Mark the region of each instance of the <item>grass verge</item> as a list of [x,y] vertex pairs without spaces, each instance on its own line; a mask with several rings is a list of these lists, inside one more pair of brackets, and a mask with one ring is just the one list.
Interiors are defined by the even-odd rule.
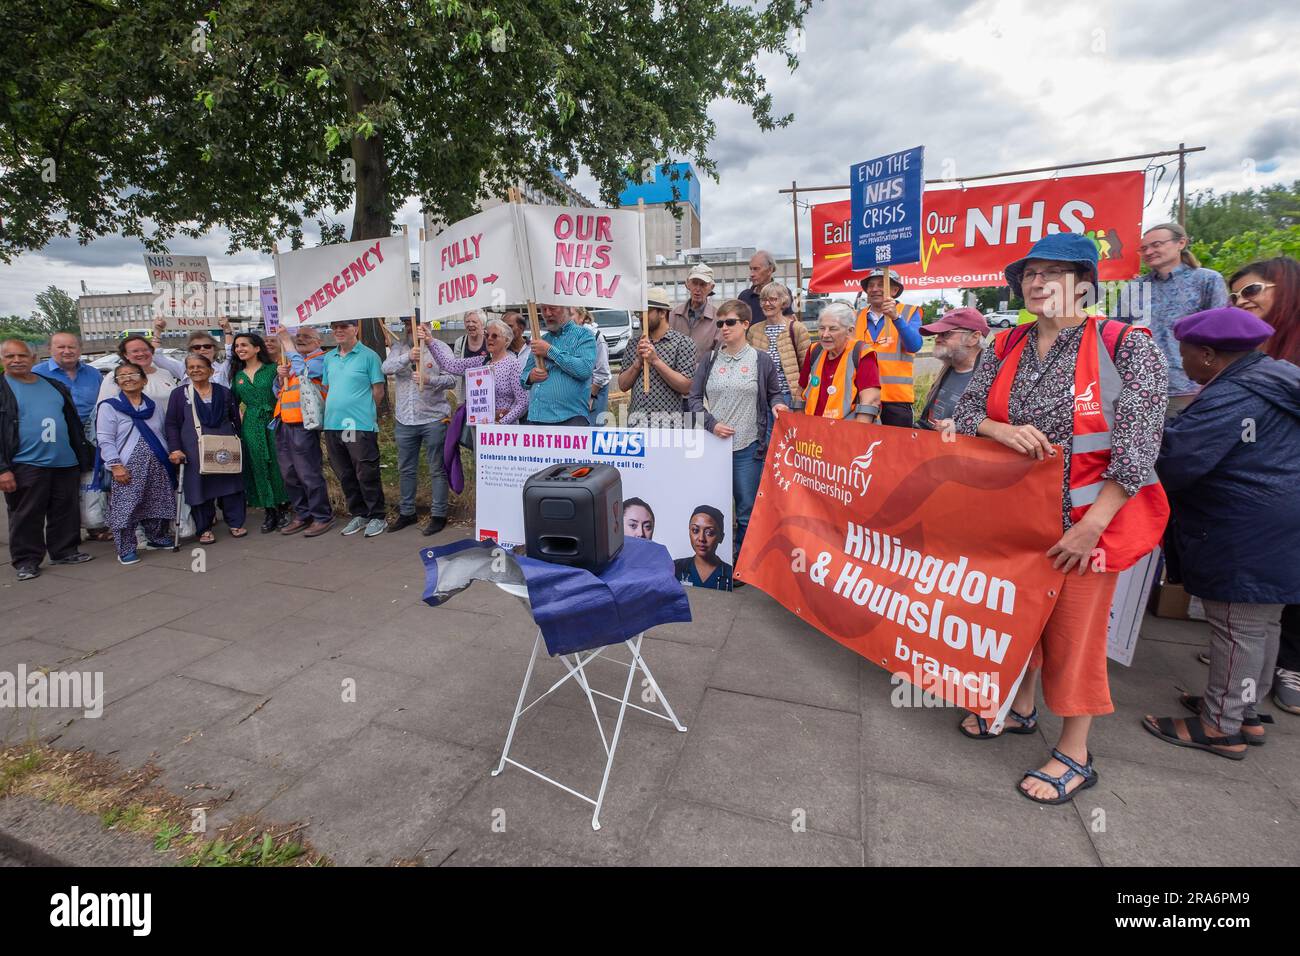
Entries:
[[150,764],[139,770],[124,772],[112,761],[86,751],[62,751],[35,743],[0,748],[0,799],[11,796],[28,796],[96,816],[106,830],[151,836],[155,850],[182,866],[270,867],[330,865],[327,859],[297,835],[304,824],[270,824],[253,816],[243,816],[210,834],[194,831],[195,811],[210,809],[199,804],[191,804],[155,784],[160,769]]

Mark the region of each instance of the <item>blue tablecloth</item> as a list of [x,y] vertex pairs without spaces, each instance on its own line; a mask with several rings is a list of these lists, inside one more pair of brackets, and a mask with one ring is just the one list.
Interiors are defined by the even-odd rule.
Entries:
[[565,654],[620,643],[656,625],[691,621],[691,612],[685,589],[675,578],[672,559],[663,545],[637,538],[627,538],[619,555],[598,573],[515,555],[491,543],[465,540],[441,547],[420,549],[426,576],[425,603],[435,608],[476,580],[525,586],[534,619],[540,628],[550,655]]

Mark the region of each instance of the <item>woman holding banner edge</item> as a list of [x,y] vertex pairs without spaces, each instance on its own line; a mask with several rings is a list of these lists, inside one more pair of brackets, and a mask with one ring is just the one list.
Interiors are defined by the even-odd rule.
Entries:
[[[1037,460],[1063,454],[1062,537],[1045,555],[1063,575],[1057,598],[1011,706],[1009,732],[1027,734],[1037,728],[1036,693],[1041,674],[1045,704],[1064,719],[1060,739],[1044,766],[1026,772],[1016,790],[1037,803],[1063,804],[1098,780],[1087,744],[1092,718],[1114,711],[1108,689],[1106,648],[1110,607],[1118,574],[1160,544],[1170,508],[1153,470],[1163,430],[1168,378],[1162,355],[1147,331],[1085,313],[1096,297],[1098,251],[1093,241],[1082,235],[1060,232],[1037,241],[1026,256],[1004,270],[1012,292],[1022,296],[1035,321],[1000,333],[989,346],[953,417],[956,431],[990,438]],[[970,714],[959,729],[974,740],[994,738],[983,718]]]

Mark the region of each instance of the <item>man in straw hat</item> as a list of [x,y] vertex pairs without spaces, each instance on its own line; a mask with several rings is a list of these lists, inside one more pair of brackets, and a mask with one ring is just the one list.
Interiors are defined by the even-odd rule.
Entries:
[[875,269],[860,284],[867,297],[867,306],[858,313],[855,334],[877,357],[881,382],[881,424],[912,428],[912,406],[915,395],[913,381],[913,357],[922,347],[920,328],[922,309],[897,302],[905,287],[896,272],[889,270],[890,292],[885,293],[885,270]]

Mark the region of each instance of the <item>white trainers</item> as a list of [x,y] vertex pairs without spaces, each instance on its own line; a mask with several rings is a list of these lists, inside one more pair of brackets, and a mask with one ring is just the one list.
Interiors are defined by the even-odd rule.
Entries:
[[384,533],[387,527],[386,519],[381,518],[373,518],[365,525],[365,537],[373,537]]
[[351,519],[341,532],[342,535],[347,536],[355,534],[361,531],[367,524],[367,518],[360,516],[356,516]]

